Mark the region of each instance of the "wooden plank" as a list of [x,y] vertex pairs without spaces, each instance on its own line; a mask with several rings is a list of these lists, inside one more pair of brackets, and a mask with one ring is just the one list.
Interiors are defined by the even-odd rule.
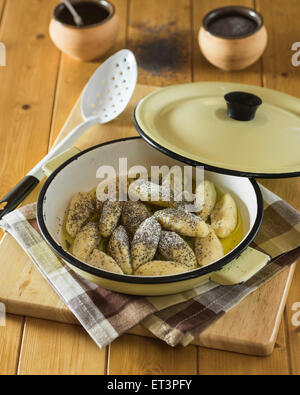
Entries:
[[263,81],[265,86],[272,89],[276,89],[299,97],[299,87],[300,83],[299,76],[299,68],[294,67],[291,62],[293,53],[290,48],[294,42],[299,40],[299,35],[300,31],[298,22],[300,15],[299,2],[296,0],[288,0],[283,12],[282,3],[280,0],[276,0],[269,2],[257,0],[257,9],[263,14],[266,27],[269,34],[269,38],[267,47],[263,57]]
[[[0,68],[1,92],[0,102],[1,114],[1,141],[0,154],[2,159],[2,163],[0,175],[2,180],[0,193],[7,191],[26,171],[30,170],[47,150],[54,95],[59,62],[59,54],[54,47],[47,34],[49,22],[49,16],[57,0],[29,1],[10,0],[6,5],[4,21],[1,25],[0,40],[7,45],[7,67]],[[38,24],[31,22],[38,19]]]
[[0,0],[0,22],[1,22],[4,10],[5,4],[5,0]]
[[[194,31],[193,50],[193,77],[194,81],[212,81],[235,82],[257,85],[261,85],[261,65],[259,61],[245,70],[229,72],[221,70],[212,65],[205,59],[200,50],[198,42],[198,33],[200,29],[204,15],[208,12],[215,8],[232,5],[232,0],[192,0],[193,8],[193,27]],[[240,0],[233,3],[236,5],[246,6],[254,8],[254,0]]]
[[18,374],[23,375],[43,375],[52,374],[62,375],[66,374],[71,375],[90,375],[94,374],[101,375],[106,373],[106,364],[105,359],[106,349],[99,349],[82,328],[73,325],[61,324],[42,320],[27,318],[24,330],[24,337],[19,365]]
[[[0,296],[1,303],[5,303],[7,311],[15,314],[48,319],[55,321],[73,323],[77,322],[73,315],[58,296],[52,289],[48,283],[41,276],[40,272],[36,270],[32,263],[23,250],[8,233],[0,242],[1,254],[1,272],[5,274],[5,281],[1,283]],[[14,251],[14,255],[13,260],[11,260],[11,251]]]
[[262,358],[260,357],[250,356],[201,348],[199,348],[199,358],[198,363],[199,369],[198,373],[202,375],[209,375],[213,374],[224,375],[285,375],[289,374],[289,364],[286,349],[286,345],[284,333],[284,326],[282,323],[279,333],[274,351],[271,356]]
[[[0,0],[0,32],[1,30],[1,24],[3,20],[3,17],[5,5],[5,0]],[[0,230],[0,240],[3,237],[4,233],[1,228]]]
[[2,159],[0,174],[1,179],[0,196],[4,196],[41,158],[47,151],[54,95],[59,62],[59,56],[48,35],[49,17],[57,0],[27,1],[11,0],[6,3],[3,19],[0,30],[0,41],[6,44],[7,58],[7,67],[0,67],[0,76],[1,94],[0,98],[1,118],[1,125],[0,134],[1,140],[0,155]]
[[189,82],[191,79],[191,44],[192,46],[190,4],[190,0],[178,0],[175,2],[172,0],[131,0],[130,5],[128,40],[128,47],[133,50],[136,55],[139,66],[139,83],[162,86],[177,83]]
[[[1,95],[0,99],[1,117],[1,127],[0,131],[1,141],[0,154],[2,158],[0,196],[4,195],[37,162],[47,149],[52,109],[59,59],[47,34],[50,14],[56,2],[55,0],[45,0],[41,3],[31,0],[26,1],[10,0],[9,2],[1,1],[0,6],[1,23],[0,30],[0,41],[6,45],[7,55],[7,67],[0,68],[0,75]],[[19,317],[7,316],[7,327],[1,328],[0,343],[0,358],[1,374],[16,374],[22,334],[23,318]],[[32,22],[39,20],[38,24]]]
[[0,326],[0,375],[11,375],[16,374],[18,365],[20,348],[21,344],[24,320],[23,317],[6,314],[6,326]]
[[[286,9],[282,13],[282,2],[275,0],[270,2],[257,1],[257,8],[264,16],[266,27],[269,33],[269,39],[267,47],[263,57],[263,82],[265,87],[278,90],[299,97],[300,82],[299,75],[299,69],[294,67],[291,62],[292,53],[291,46],[299,34],[299,25],[296,23],[291,23],[291,20],[299,21],[300,15],[299,2],[296,0],[289,0]],[[300,202],[298,198],[300,191],[300,181],[298,177],[291,179],[283,179],[279,182],[276,180],[262,180],[261,182],[267,187],[286,200],[298,210],[300,210]]]
[[[293,66],[291,60],[292,55],[291,46],[293,42],[297,40],[300,32],[298,23],[291,23],[291,21],[298,21],[300,17],[299,1],[295,0],[289,0],[283,13],[281,0],[275,0],[271,2],[257,1],[257,8],[263,14],[266,26],[269,33],[269,38],[267,47],[263,57],[263,82],[265,87],[278,90],[295,96],[300,97],[299,92],[300,86],[299,69]],[[298,198],[300,191],[300,182],[299,178],[294,178],[290,179],[283,179],[279,182],[276,180],[263,180],[262,183],[290,203],[298,210],[300,210],[300,202]]]
[[108,370],[108,374],[131,375],[172,375],[197,374],[197,351],[195,346],[173,348],[157,340],[144,338],[132,335],[124,335],[113,343],[110,348]]
[[[283,12],[282,7],[282,2],[276,0],[269,2],[258,0],[257,6],[264,16],[266,26],[269,33],[269,42],[265,53],[263,57],[263,68],[264,72],[263,79],[264,86],[272,89],[276,89],[299,97],[300,82],[299,75],[299,69],[293,66],[291,60],[292,54],[291,47],[294,41],[299,41],[299,25],[300,15],[299,2],[296,0],[289,0]],[[300,280],[300,265],[298,264],[296,270],[295,275],[287,302],[285,320],[287,332],[288,346],[292,374],[300,374],[300,336],[299,327],[294,326],[292,322],[292,318],[295,313],[292,308],[296,303],[300,302],[300,294],[298,285]],[[273,180],[264,180],[263,184],[272,190],[286,200],[298,210],[300,210],[300,179],[296,178],[277,181]]]

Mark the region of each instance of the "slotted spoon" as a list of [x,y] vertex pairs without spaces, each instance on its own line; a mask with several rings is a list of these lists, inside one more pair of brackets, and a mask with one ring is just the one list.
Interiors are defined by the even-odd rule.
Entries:
[[0,219],[6,214],[16,208],[44,177],[42,166],[51,159],[72,146],[85,130],[95,124],[103,124],[111,121],[123,112],[130,100],[135,89],[137,78],[137,65],[135,57],[131,51],[125,49],[118,52],[105,61],[96,71],[89,81],[84,89],[81,101],[81,110],[84,121],[71,132],[42,159],[5,197],[0,202],[2,208],[0,211]]

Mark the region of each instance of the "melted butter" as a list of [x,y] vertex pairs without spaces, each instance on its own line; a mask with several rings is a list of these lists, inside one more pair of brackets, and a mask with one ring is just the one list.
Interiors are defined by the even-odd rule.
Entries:
[[242,240],[244,236],[244,230],[241,215],[238,209],[238,218],[237,225],[235,229],[230,235],[229,237],[220,240],[223,247],[224,253],[225,255],[236,247]]
[[[220,240],[223,247],[224,253],[225,255],[231,251],[241,242],[244,237],[244,230],[242,218],[239,210],[236,212],[238,213],[237,220],[237,225],[234,231],[227,238],[221,239]],[[217,202],[220,200],[223,195],[223,193],[217,188],[216,187],[217,197]]]

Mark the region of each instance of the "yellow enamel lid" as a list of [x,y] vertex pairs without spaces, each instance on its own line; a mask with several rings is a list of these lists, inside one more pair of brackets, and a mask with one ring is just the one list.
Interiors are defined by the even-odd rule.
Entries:
[[[254,177],[263,177],[270,178],[300,176],[300,99],[277,91],[254,86],[234,83],[201,82],[170,86],[153,92],[142,99],[136,107],[134,114],[134,122],[137,129],[144,139],[156,148],[170,156],[193,165],[204,165],[209,169],[223,173]],[[230,118],[227,114],[227,105],[224,97],[227,93],[236,91],[252,93],[262,99],[262,103],[259,107],[253,120],[247,121],[241,121]]]

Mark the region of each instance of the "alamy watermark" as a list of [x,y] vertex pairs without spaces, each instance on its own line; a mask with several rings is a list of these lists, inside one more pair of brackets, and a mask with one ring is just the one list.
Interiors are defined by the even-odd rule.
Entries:
[[184,166],[174,166],[170,167],[165,165],[147,167],[140,165],[136,165],[128,168],[127,158],[119,158],[119,162],[118,169],[112,166],[107,165],[99,167],[95,176],[101,180],[96,189],[97,199],[100,201],[112,200],[125,201],[129,200],[134,201],[140,200],[157,202],[160,201],[184,203],[186,210],[193,212],[199,211],[204,202],[204,195],[197,193],[195,186],[201,184],[204,179],[204,171],[203,167]]
[[300,65],[300,42],[294,42],[292,45],[291,50],[296,52],[292,55],[291,61],[293,66],[295,67],[299,67]]
[[6,65],[6,47],[4,43],[0,42],[0,67],[5,67]]
[[6,309],[4,304],[0,302],[0,327],[2,327],[6,325]]
[[292,316],[292,320],[291,321],[293,326],[297,328],[300,327],[300,302],[295,302],[292,306],[292,311],[296,311],[295,312]]

